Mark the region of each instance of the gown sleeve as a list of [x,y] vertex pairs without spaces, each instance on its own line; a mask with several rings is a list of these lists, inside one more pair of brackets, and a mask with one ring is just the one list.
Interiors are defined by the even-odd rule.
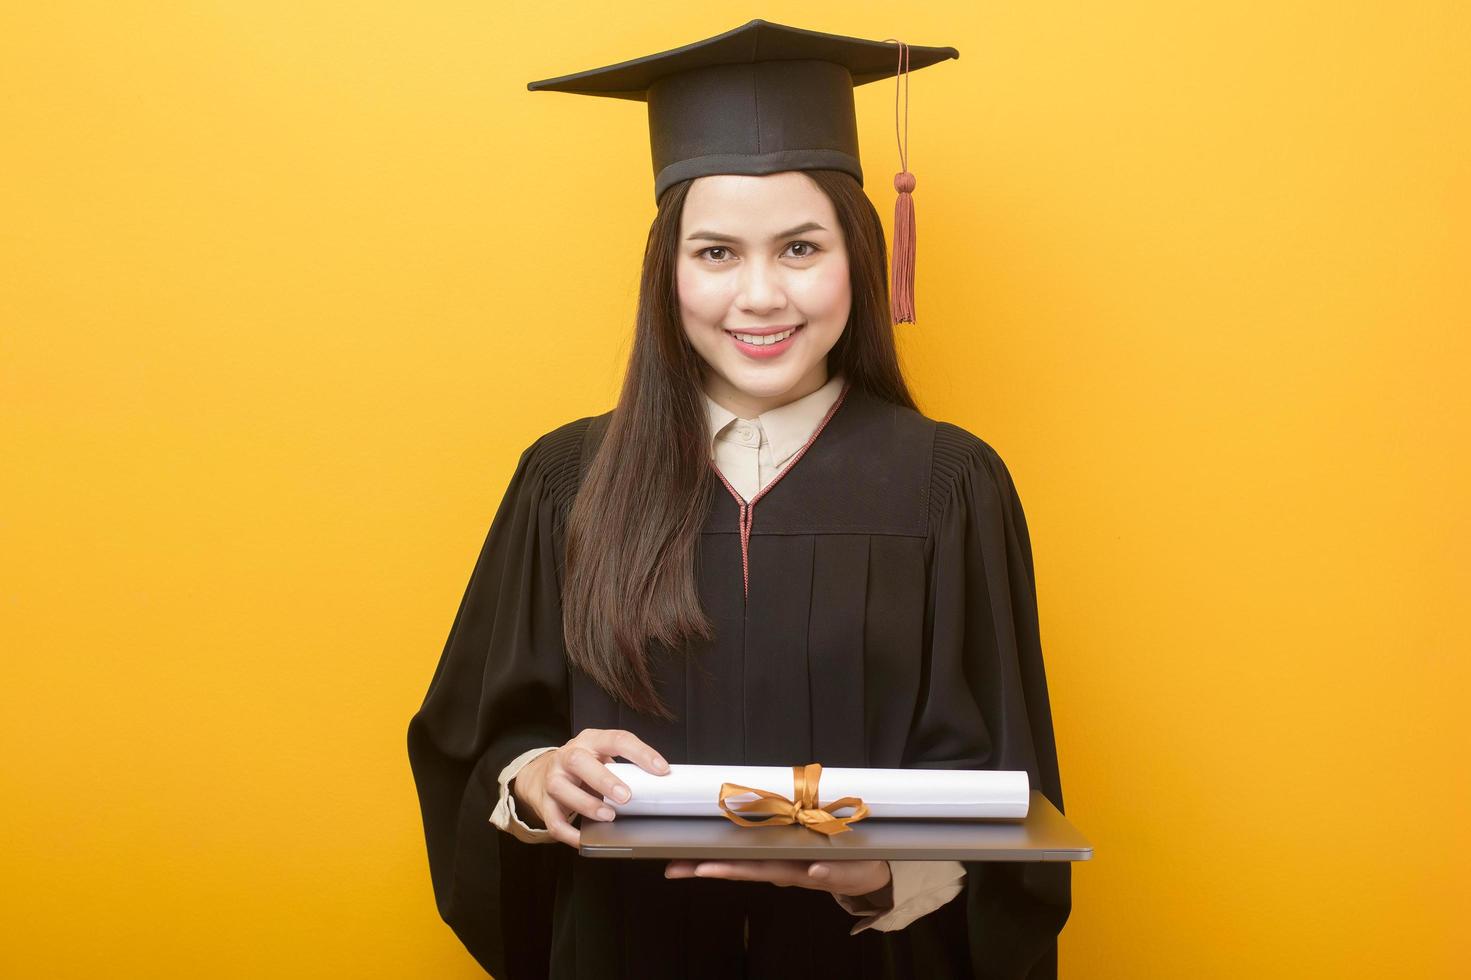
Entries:
[[544,974],[550,947],[551,902],[558,870],[571,849],[524,843],[491,823],[501,770],[516,757],[535,747],[563,744],[570,736],[568,681],[561,618],[560,581],[564,513],[570,498],[568,474],[576,472],[580,440],[570,424],[538,439],[522,453],[475,564],[423,703],[408,725],[407,748],[421,810],[433,891],[439,913],[482,967],[500,980]]
[[[1007,467],[993,448],[961,427],[939,422],[932,462],[929,575],[922,691],[906,747],[907,765],[916,767],[1026,770],[1031,785],[1062,811],[1063,798],[1039,633],[1035,579],[1029,534],[1018,495]],[[953,901],[954,928],[965,930],[975,978],[1053,978],[1057,971],[1056,940],[1070,913],[1070,865],[1065,862],[965,862],[964,893]]]

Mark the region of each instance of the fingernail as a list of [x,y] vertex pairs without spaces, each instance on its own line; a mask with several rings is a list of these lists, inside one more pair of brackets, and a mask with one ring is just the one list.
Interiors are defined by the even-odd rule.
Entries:
[[667,770],[669,767],[667,762],[660,756],[655,756],[654,761],[656,768],[663,770]]
[[813,866],[808,870],[811,877],[822,879],[828,877],[830,870],[828,866],[819,864]]
[[628,788],[624,786],[619,786],[614,789],[612,794],[617,801],[622,802],[627,802],[630,797],[630,792]]
[[605,821],[610,821],[614,819],[615,815],[614,811],[607,807],[602,807],[597,812],[598,818]]

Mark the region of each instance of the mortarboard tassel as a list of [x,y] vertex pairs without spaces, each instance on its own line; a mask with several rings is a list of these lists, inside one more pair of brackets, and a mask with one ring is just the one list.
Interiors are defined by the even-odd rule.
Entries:
[[[914,207],[912,193],[916,185],[916,177],[908,170],[907,159],[908,127],[908,47],[903,41],[895,41],[899,46],[899,66],[896,76],[896,138],[898,142],[901,170],[894,178],[894,185],[897,192],[893,230],[893,243],[891,297],[891,315],[894,323],[915,322],[915,307],[914,296],[916,240]],[[899,126],[899,88],[902,80],[904,91],[904,117],[902,137]]]
[[916,183],[914,175],[902,170],[893,180],[897,193],[895,209],[891,299],[891,312],[894,323],[915,322],[914,297],[915,222],[913,199],[911,195]]

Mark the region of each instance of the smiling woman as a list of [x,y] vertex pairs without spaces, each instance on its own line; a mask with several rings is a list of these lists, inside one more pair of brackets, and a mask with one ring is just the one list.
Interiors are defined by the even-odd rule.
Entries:
[[[813,395],[837,377],[894,405],[915,408],[900,370],[886,298],[883,230],[877,212],[855,180],[844,172],[815,170],[762,175],[710,175],[674,184],[662,196],[646,251],[634,345],[618,411],[613,414],[570,513],[569,589],[584,599],[566,612],[570,659],[641,709],[660,710],[652,692],[629,686],[642,672],[644,638],[652,636],[671,646],[709,633],[695,587],[694,568],[712,480],[708,401],[746,420]],[[826,249],[809,259],[789,257],[790,236],[780,232],[796,215],[808,228],[801,232]],[[753,348],[733,333],[799,327],[787,341],[771,348]],[[711,231],[720,236],[727,253],[715,261],[705,257]],[[665,461],[651,473],[622,462],[646,457]],[[649,595],[641,583],[672,583],[666,594]]]
[[578,857],[579,821],[610,820],[630,792],[604,764],[620,756],[657,775],[680,763],[1018,769],[1060,809],[1062,797],[1036,619],[1033,566],[1025,519],[1006,464],[976,435],[920,414],[898,366],[881,220],[861,185],[851,87],[956,56],[952,49],[892,45],[753,22],[724,35],[647,58],[532,86],[649,101],[657,208],[645,249],[632,352],[616,407],[544,433],[522,455],[469,581],[433,681],[408,733],[439,913],[495,977],[780,978],[839,972],[878,978],[1055,977],[1057,935],[1071,910],[1068,867],[890,861],[595,861]]

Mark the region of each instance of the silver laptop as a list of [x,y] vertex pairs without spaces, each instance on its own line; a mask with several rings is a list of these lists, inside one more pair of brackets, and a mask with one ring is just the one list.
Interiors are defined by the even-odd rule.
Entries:
[[624,816],[610,822],[582,820],[580,853],[586,857],[643,858],[749,859],[756,858],[809,860],[836,859],[1003,861],[1080,861],[1092,858],[1092,846],[1039,790],[1031,790],[1027,816],[1020,820],[956,820],[869,818],[850,825],[850,831],[829,836],[796,825],[741,827],[722,817],[656,817]]

